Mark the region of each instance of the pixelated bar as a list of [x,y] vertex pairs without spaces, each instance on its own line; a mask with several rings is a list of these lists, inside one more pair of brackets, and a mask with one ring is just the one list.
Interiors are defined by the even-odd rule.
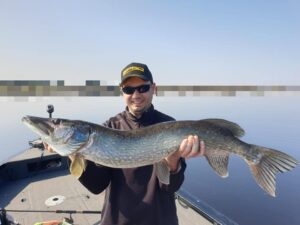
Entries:
[[[61,80],[49,81],[51,80],[0,80],[0,97],[32,97],[55,96],[119,96],[122,94],[118,85],[101,85],[100,80],[86,80],[84,85],[65,85],[65,81]],[[275,95],[287,93],[290,95],[300,95],[300,85],[288,86],[276,85],[272,86],[262,85],[205,85],[181,86],[169,85],[171,86],[162,85],[157,87],[158,89],[158,96],[241,96],[245,95],[250,96],[256,96]]]

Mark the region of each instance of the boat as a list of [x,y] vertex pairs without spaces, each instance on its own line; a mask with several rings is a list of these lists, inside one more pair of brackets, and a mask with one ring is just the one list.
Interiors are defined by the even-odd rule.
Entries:
[[[29,142],[30,146],[27,150],[16,156],[0,166],[0,225],[59,225],[71,225],[75,224],[84,225],[100,224],[102,206],[104,201],[104,192],[98,195],[92,194],[74,177],[69,172],[69,166],[70,162],[68,157],[63,157],[57,154],[44,151],[44,147],[40,139]],[[216,225],[229,224],[237,224],[211,207],[183,189],[181,189],[175,194],[177,209],[177,213],[180,225],[207,225],[212,224]],[[49,118],[54,110],[53,106],[48,106]]]

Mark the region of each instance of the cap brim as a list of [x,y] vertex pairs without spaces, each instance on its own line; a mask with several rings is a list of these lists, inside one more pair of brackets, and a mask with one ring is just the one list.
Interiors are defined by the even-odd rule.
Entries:
[[145,81],[150,81],[149,78],[146,77],[142,75],[138,74],[132,74],[127,76],[121,81],[120,85],[121,85],[127,80],[130,78],[135,77],[137,77]]

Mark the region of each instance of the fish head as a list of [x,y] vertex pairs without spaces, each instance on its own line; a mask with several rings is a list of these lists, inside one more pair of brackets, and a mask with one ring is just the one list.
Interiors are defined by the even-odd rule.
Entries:
[[57,118],[46,118],[27,116],[22,118],[22,122],[38,135],[41,137],[42,141],[46,143],[55,151],[59,154],[64,156],[69,155],[79,150],[84,145],[88,142],[91,131],[90,125],[81,121],[77,121]]

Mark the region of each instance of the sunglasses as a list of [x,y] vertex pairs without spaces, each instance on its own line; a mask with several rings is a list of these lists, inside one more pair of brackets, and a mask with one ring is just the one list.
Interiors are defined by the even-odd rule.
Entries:
[[143,84],[145,85],[141,85],[136,87],[127,86],[122,88],[122,90],[125,94],[129,94],[130,95],[134,93],[136,89],[138,92],[139,93],[144,93],[148,92],[150,88],[150,84]]

